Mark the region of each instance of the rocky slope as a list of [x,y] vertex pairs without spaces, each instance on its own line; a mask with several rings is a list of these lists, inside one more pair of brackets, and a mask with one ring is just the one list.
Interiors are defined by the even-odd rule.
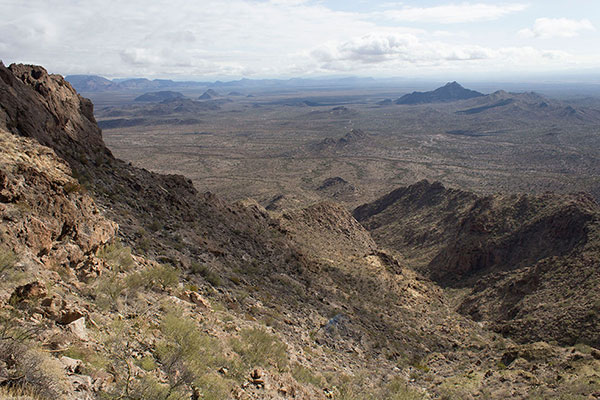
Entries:
[[572,123],[598,123],[600,120],[600,113],[596,110],[584,107],[579,107],[575,108],[555,100],[552,100],[533,92],[517,93],[509,93],[501,90],[484,96],[474,98],[465,104],[465,109],[457,111],[457,114],[464,115],[490,114],[500,116],[509,116],[512,118],[542,120],[553,120],[568,121]]
[[1,266],[0,397],[88,399],[97,398],[142,399],[268,399],[519,398],[568,394],[587,396],[599,390],[596,380],[600,355],[590,348],[563,348],[546,344],[519,344],[488,331],[472,319],[456,312],[442,289],[387,252],[381,250],[371,236],[346,210],[332,203],[323,203],[301,210],[273,215],[251,200],[229,205],[209,193],[199,194],[185,177],[155,174],[115,159],[104,145],[89,101],[80,97],[62,77],[48,74],[42,67],[0,64],[0,163]]
[[599,346],[600,329],[597,311],[594,305],[598,300],[596,286],[600,277],[596,268],[599,257],[600,206],[586,194],[562,195],[503,195],[481,196],[423,181],[409,187],[398,189],[372,203],[357,208],[353,214],[373,235],[378,244],[396,250],[414,265],[420,265],[421,271],[443,286],[465,288],[469,291],[458,310],[476,320],[489,323],[494,330],[508,334],[522,341],[551,340],[571,344],[581,342]]

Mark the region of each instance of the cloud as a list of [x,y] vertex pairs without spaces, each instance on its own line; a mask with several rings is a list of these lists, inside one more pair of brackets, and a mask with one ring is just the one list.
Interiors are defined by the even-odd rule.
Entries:
[[484,59],[489,57],[489,52],[480,46],[462,45],[449,45],[441,42],[433,41],[429,42],[420,40],[415,34],[388,34],[374,33],[336,44],[326,44],[315,49],[310,53],[316,60],[327,63],[342,62],[354,62],[366,64],[387,62],[404,63],[419,65],[429,65],[447,61],[463,61]]
[[397,9],[391,9],[376,14],[380,17],[402,22],[421,22],[451,24],[495,20],[515,12],[523,11],[528,7],[526,4],[512,3],[497,5],[482,3],[462,3],[429,7],[413,7],[407,6]]
[[537,18],[532,29],[527,28],[519,31],[519,35],[525,37],[546,39],[555,38],[569,38],[579,36],[581,31],[594,31],[595,28],[589,19],[576,20],[564,18]]
[[[525,64],[543,68],[583,59],[587,66],[600,66],[599,57],[588,51],[590,45],[582,41],[579,52],[565,58],[556,53],[539,50],[506,50],[518,40],[490,28],[491,35],[477,35],[481,25],[448,25],[431,27],[427,24],[412,24],[408,27],[397,21],[452,22],[483,21],[501,17],[526,8],[517,1],[493,4],[483,0],[432,7],[410,7],[405,4],[388,4],[386,11],[337,11],[325,5],[331,2],[319,0],[204,0],[200,2],[184,0],[53,0],[1,0],[3,4],[0,22],[0,55],[5,62],[22,62],[42,64],[52,72],[65,74],[90,73],[113,77],[137,76],[203,80],[233,77],[287,77],[343,71],[350,74],[379,76],[448,68],[484,68],[488,70],[503,70]],[[569,52],[576,52],[570,44]]]
[[398,34],[374,33],[335,43],[330,42],[317,47],[310,52],[310,56],[315,60],[316,65],[315,69],[324,72],[345,72],[355,70],[368,70],[380,72],[396,71],[396,74],[416,72],[423,73],[434,71],[459,71],[463,73],[470,70],[507,71],[517,71],[537,69],[541,66],[557,68],[567,65],[576,65],[581,60],[565,51],[537,49],[532,47],[508,47],[492,48],[474,45],[460,45],[427,39],[413,34]]

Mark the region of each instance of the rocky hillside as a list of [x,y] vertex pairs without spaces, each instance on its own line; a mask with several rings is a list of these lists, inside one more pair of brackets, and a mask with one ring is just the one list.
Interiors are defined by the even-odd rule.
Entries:
[[[115,159],[104,144],[89,101],[80,97],[64,79],[33,65],[0,65],[0,275],[0,398],[59,399],[323,399],[514,398],[594,395],[600,388],[597,381],[600,353],[590,347],[566,348],[544,343],[519,343],[490,331],[468,316],[457,313],[444,290],[390,252],[383,251],[353,216],[335,203],[321,203],[302,210],[271,214],[252,200],[229,204],[209,193],[201,194],[182,176],[156,174]],[[496,315],[492,304],[481,301],[481,315]],[[565,249],[582,245],[565,241]]]
[[512,118],[542,120],[553,120],[568,121],[572,123],[598,123],[600,120],[600,113],[596,110],[583,107],[574,108],[573,106],[564,104],[559,101],[549,99],[543,96],[533,92],[517,93],[510,93],[503,91],[498,91],[488,95],[477,97],[465,104],[465,109],[457,111],[458,115],[476,115],[480,114],[484,115],[509,116]]
[[572,344],[582,342],[598,346],[600,342],[600,324],[596,302],[600,301],[595,288],[600,278],[596,267],[600,254],[600,206],[586,194],[564,195],[503,195],[481,196],[459,190],[449,189],[438,183],[423,181],[411,186],[398,189],[372,203],[357,208],[353,214],[373,235],[378,244],[396,250],[426,275],[445,287],[467,288],[468,292],[458,309],[475,320],[489,323],[494,330],[508,334],[522,341],[549,340]]

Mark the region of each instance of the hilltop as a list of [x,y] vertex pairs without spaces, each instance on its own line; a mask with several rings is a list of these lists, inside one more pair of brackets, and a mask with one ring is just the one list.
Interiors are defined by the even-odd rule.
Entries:
[[472,90],[466,89],[455,81],[454,81],[432,91],[424,92],[412,92],[401,97],[394,102],[397,104],[411,105],[418,104],[444,102],[449,102],[474,98],[484,96],[484,94]]

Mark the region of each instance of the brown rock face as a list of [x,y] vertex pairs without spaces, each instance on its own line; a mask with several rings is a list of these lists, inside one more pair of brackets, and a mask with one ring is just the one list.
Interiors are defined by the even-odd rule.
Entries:
[[0,154],[0,168],[2,172],[0,179],[0,217],[3,221],[2,230],[11,248],[26,248],[45,263],[57,265],[74,266],[81,262],[101,245],[115,236],[117,225],[105,219],[100,213],[93,201],[70,175],[69,167],[50,150],[29,139],[16,137],[0,128],[0,147],[4,150]]
[[92,159],[99,154],[109,156],[110,153],[103,143],[100,131],[93,115],[93,106],[91,101],[78,95],[67,81],[61,76],[48,74],[44,68],[37,66],[14,64],[7,68],[0,63],[0,126],[5,126],[9,132],[36,139],[42,144],[54,149],[58,155],[68,160],[88,158]]
[[593,261],[600,259],[600,208],[590,196],[583,194],[561,195],[501,195],[481,196],[424,181],[408,187],[398,189],[372,203],[361,206],[354,211],[354,215],[373,235],[378,244],[394,249],[420,267],[423,272],[442,285],[469,288],[472,292],[464,298],[457,310],[478,321],[489,321],[496,330],[524,341],[549,340],[572,344],[580,340],[596,345],[600,344],[600,329],[596,304],[600,299],[595,285],[600,275]]
[[47,290],[44,284],[40,282],[36,281],[25,285],[17,287],[11,296],[11,302],[18,302],[24,300],[30,300],[41,299],[47,295]]

